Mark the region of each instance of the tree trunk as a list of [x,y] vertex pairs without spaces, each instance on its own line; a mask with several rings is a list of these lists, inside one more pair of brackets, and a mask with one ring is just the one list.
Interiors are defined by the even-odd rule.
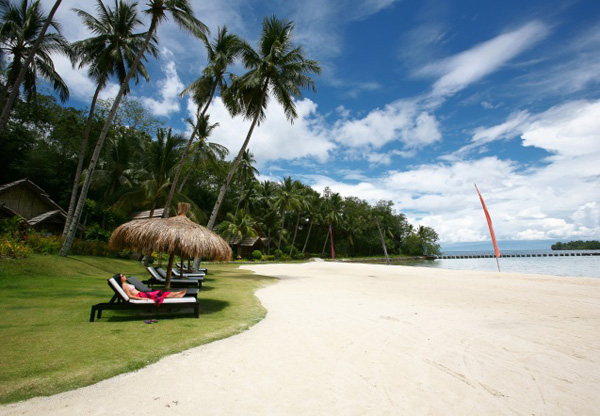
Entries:
[[21,83],[23,82],[27,70],[32,63],[39,48],[44,38],[46,32],[62,0],[56,0],[56,1],[49,14],[42,28],[36,41],[32,47],[12,87],[11,92],[5,105],[1,116],[0,117],[0,132],[4,129],[8,121],[14,103],[19,93]]
[[304,255],[309,239],[309,238],[311,231],[313,223],[312,221],[311,221],[307,235],[304,246],[303,247],[302,252]]
[[77,192],[79,188],[79,184],[88,141],[98,96],[102,88],[101,85],[104,83],[100,81],[93,97],[82,141],[80,150],[78,163],[75,175],[66,221],[62,235],[64,239],[72,221],[77,199]]
[[294,247],[296,237],[300,219],[300,213],[298,213],[296,227],[294,231],[294,235],[291,246],[289,255],[292,256],[292,252]]
[[165,206],[163,214],[163,218],[168,218],[170,207],[171,202],[173,198],[178,181],[181,174],[184,163],[193,142],[197,134],[200,121],[204,117],[213,98],[214,94],[216,90],[216,82],[212,89],[211,94],[207,102],[202,111],[202,114],[198,115],[195,127],[191,135],[180,161],[169,192]]
[[281,245],[284,229],[285,216],[285,212],[283,213],[282,214],[282,223],[281,228],[280,235],[278,243],[278,249],[281,250]]
[[74,215],[64,242],[58,256],[67,256],[71,249],[81,214],[85,203],[85,199],[90,186],[92,177],[105,139],[107,135],[121,100],[128,86],[128,84],[144,54],[151,40],[156,27],[156,22],[154,19],[151,24],[143,46],[140,50],[124,81],[123,82],[113,104],[107,120],[106,120],[96,145],[88,168],[88,172],[82,188]]
[[321,254],[323,255],[328,241],[329,239],[329,230],[328,230],[325,242],[324,243],[323,248]]

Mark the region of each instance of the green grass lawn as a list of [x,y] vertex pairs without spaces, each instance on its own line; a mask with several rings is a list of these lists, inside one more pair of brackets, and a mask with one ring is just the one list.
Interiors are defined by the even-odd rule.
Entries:
[[89,323],[91,304],[109,301],[113,293],[105,280],[118,272],[146,279],[148,272],[136,261],[82,256],[64,257],[34,255],[20,260],[0,259],[0,284],[3,299],[0,305],[0,332],[2,356],[0,363],[0,403],[8,403],[36,396],[49,395],[94,383],[121,373],[135,370],[157,361],[162,357],[233,335],[247,329],[265,317],[266,311],[254,295],[257,289],[272,283],[277,279],[254,275],[227,264],[208,264],[209,273],[198,296],[200,303],[200,319],[187,311],[158,314],[159,322],[148,325],[143,322],[148,316],[136,312],[104,310],[102,319]]

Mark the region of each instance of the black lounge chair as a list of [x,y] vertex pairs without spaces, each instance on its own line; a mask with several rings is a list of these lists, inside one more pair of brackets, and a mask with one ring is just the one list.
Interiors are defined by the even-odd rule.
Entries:
[[[204,276],[206,276],[202,273],[196,274],[184,274],[183,276],[178,274],[173,271],[172,275],[172,279],[176,279],[187,280],[197,281],[200,287],[201,287],[204,280]],[[158,269],[155,269],[160,276],[164,279],[166,279],[166,272],[165,270],[161,268],[156,268]]]
[[199,304],[197,300],[192,297],[174,298],[166,298],[159,307],[152,299],[130,299],[118,283],[111,277],[108,281],[109,287],[114,291],[114,295],[108,303],[101,303],[93,305],[91,309],[90,322],[94,322],[95,319],[101,319],[103,310],[142,310],[156,313],[159,310],[169,310],[187,308],[193,308],[195,318],[199,318]]
[[195,272],[187,267],[187,265],[180,263],[176,263],[176,268],[178,272],[180,272],[182,268],[184,274],[189,273],[193,273],[200,272],[206,274],[204,275],[208,274],[208,272],[207,268],[198,268],[196,272]]
[[[129,276],[131,277],[127,277],[127,282],[128,282],[134,286],[138,291],[145,292],[154,290],[145,285],[138,279],[134,276]],[[199,290],[198,288],[186,288],[186,293],[184,297],[192,297],[197,298],[197,297]]]
[[[185,272],[182,274],[180,270],[175,268],[172,269],[173,275],[174,275],[180,278],[189,278],[200,277],[204,278],[205,274],[204,272],[199,271],[194,273],[190,272]],[[167,272],[161,268],[157,268],[157,270],[162,270],[162,274]]]
[[[162,286],[166,285],[166,277],[161,276],[155,268],[151,266],[148,266],[147,269],[151,276],[151,278],[142,282],[152,287],[155,285]],[[199,280],[184,279],[175,279],[171,278],[171,288],[200,288]]]

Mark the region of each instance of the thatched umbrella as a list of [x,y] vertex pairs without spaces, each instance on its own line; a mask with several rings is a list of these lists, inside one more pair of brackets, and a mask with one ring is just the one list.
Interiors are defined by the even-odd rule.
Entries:
[[230,260],[232,251],[227,242],[218,235],[206,228],[188,219],[186,214],[189,209],[189,204],[179,203],[179,215],[167,219],[159,218],[154,218],[142,220],[133,220],[116,228],[109,239],[109,246],[115,249],[128,248],[140,251],[145,254],[150,254],[152,251],[170,253],[167,270],[166,287],[170,286],[174,258],[176,254],[186,258],[197,257],[203,257],[215,260]]

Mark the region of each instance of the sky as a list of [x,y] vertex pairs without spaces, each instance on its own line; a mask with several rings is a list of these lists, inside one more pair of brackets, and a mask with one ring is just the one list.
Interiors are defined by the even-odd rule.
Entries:
[[[498,240],[583,240],[600,238],[600,3],[596,0],[476,0],[307,0],[291,1],[217,0],[189,0],[197,16],[215,34],[222,25],[256,46],[265,15],[294,21],[294,44],[303,46],[307,58],[319,61],[323,72],[315,78],[317,92],[307,91],[296,100],[298,118],[290,125],[276,101],[270,100],[266,120],[255,130],[249,148],[254,155],[262,180],[280,181],[288,175],[321,192],[327,187],[343,196],[356,196],[373,204],[386,199],[414,225],[432,226],[438,233],[442,244],[490,241],[490,234],[474,185],[478,185],[490,213]],[[202,43],[167,20],[158,30],[160,57],[147,63],[152,80],[133,87],[131,94],[175,131],[187,132],[186,118],[196,113],[192,101],[178,94],[200,75],[207,61]],[[210,121],[219,123],[209,140],[228,146],[232,158],[242,145],[250,122],[230,116],[217,96],[209,109]],[[71,89],[70,106],[88,107],[95,88],[84,70],[74,70],[66,58],[56,56],[56,67]],[[68,41],[76,41],[90,36],[71,9],[77,7],[93,13],[95,1],[64,0],[56,16]],[[111,83],[102,94],[105,99],[115,95],[119,86]],[[244,68],[237,62],[231,72],[242,73]],[[43,0],[46,9],[54,2]]]

